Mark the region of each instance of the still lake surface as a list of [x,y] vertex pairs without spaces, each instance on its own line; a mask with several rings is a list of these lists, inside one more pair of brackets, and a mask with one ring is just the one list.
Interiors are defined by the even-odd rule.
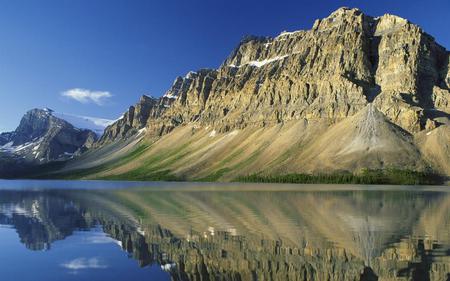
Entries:
[[0,280],[10,281],[71,280],[158,280],[412,280],[450,280],[450,187],[367,186],[335,185],[214,184],[200,183],[157,183],[82,181],[0,181]]

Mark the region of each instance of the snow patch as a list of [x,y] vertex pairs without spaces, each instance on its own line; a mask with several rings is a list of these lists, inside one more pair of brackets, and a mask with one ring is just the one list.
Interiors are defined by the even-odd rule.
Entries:
[[176,99],[178,96],[177,95],[169,94],[165,94],[163,97],[170,99]]
[[281,32],[277,37],[274,38],[277,39],[287,36],[292,35],[298,33],[302,32],[300,31],[302,30],[299,30],[291,32],[285,31]]
[[0,146],[0,150],[3,150],[8,151],[12,149],[13,147],[13,142],[7,142],[9,143],[4,144],[6,145]]
[[216,130],[215,130],[211,131],[211,133],[209,135],[209,137],[215,137],[216,135]]
[[269,64],[278,61],[283,60],[290,55],[284,55],[282,56],[278,56],[273,58],[261,60],[262,61],[251,61],[247,63],[237,66],[233,64],[228,65],[228,66],[233,68],[237,68],[241,67],[245,65],[248,65],[260,68],[261,67],[267,64]]
[[189,71],[185,76],[184,78],[187,79],[192,79],[193,77],[193,76],[197,75],[197,72],[191,71]]
[[14,152],[18,152],[28,148],[31,146],[35,145],[35,142],[30,142],[14,147]]
[[258,68],[270,63],[281,60],[285,59],[288,56],[286,55],[282,56],[278,56],[270,59],[266,59],[261,61],[250,61],[248,64],[252,66],[258,67]]
[[144,133],[145,133],[147,129],[145,128],[141,128],[143,129],[138,130],[137,136],[139,136]]
[[71,124],[75,127],[81,129],[86,129],[90,130],[94,132],[100,136],[103,134],[105,128],[118,120],[114,120],[99,118],[84,116],[75,115],[55,112],[52,112],[52,115],[58,118],[66,121]]
[[136,231],[137,231],[140,235],[145,236],[146,233],[145,232],[141,227],[137,227]]
[[124,118],[126,113],[123,113],[121,116],[116,119],[115,119],[113,123],[114,123],[123,119]]
[[164,271],[169,272],[176,267],[176,264],[174,263],[166,263],[168,264],[163,264],[161,265],[161,269]]
[[115,244],[117,244],[120,248],[124,248],[123,247],[122,241],[116,240],[114,240]]

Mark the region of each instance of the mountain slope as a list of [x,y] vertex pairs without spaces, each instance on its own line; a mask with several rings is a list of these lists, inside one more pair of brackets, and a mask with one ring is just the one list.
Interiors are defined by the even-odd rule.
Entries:
[[369,105],[356,114],[332,126],[322,135],[315,139],[314,144],[304,149],[298,158],[303,168],[310,171],[344,170],[348,170],[352,171],[367,167],[374,169],[381,169],[393,166],[401,167],[413,170],[424,169],[426,165],[421,159],[420,151],[414,146],[412,135],[389,121],[384,114],[377,110],[373,103]]
[[154,142],[137,157],[126,163],[100,171],[88,177],[111,178],[126,178],[145,179],[158,174],[171,172],[175,177],[193,180],[197,179],[214,180],[231,180],[237,177],[255,173],[274,175],[290,173],[299,173],[349,171],[357,171],[364,168],[381,169],[393,167],[414,170],[425,170],[429,165],[421,158],[421,153],[415,145],[413,136],[387,120],[385,116],[374,108],[373,105],[369,105],[359,113],[332,126],[319,122],[293,121],[275,126],[260,128],[248,128],[225,133],[220,133],[211,128],[198,128],[187,126],[178,128]]
[[147,125],[147,121],[151,118],[151,119],[159,117],[171,101],[171,99],[163,99],[165,98],[157,99],[144,95],[143,94],[137,104],[129,107],[129,109],[115,122],[106,127],[104,133],[98,141],[98,147],[113,142],[123,140],[131,136],[140,132]]
[[274,38],[249,36],[244,39],[218,69],[202,69],[177,78],[171,88],[160,99],[142,98],[137,105],[130,107],[122,119],[109,126],[100,140],[87,155],[69,163],[63,171],[68,172],[87,167],[93,168],[92,172],[86,171],[81,175],[90,178],[169,179],[173,176],[186,179],[229,180],[239,175],[258,173],[274,174],[346,171],[356,172],[364,168],[375,169],[396,168],[422,171],[431,170],[450,176],[448,148],[450,119],[450,87],[449,52],[418,26],[405,19],[387,14],[376,18],[366,15],[358,9],[340,8],[327,18],[316,21],[311,30],[282,33]]
[[96,134],[90,130],[77,128],[65,120],[60,118],[61,114],[54,114],[53,110],[45,109],[34,109],[29,111],[24,115],[15,131],[8,133],[3,133],[4,139],[0,148],[0,152],[8,156],[13,159],[18,159],[22,162],[35,163],[44,163],[55,160],[65,160],[70,158],[76,153],[83,149],[89,148],[97,139]]

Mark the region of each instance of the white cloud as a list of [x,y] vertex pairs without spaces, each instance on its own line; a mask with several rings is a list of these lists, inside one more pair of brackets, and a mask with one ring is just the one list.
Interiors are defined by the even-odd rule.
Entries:
[[94,103],[98,105],[103,105],[106,100],[112,97],[112,94],[107,91],[92,91],[87,89],[75,88],[74,89],[70,89],[61,93],[62,96],[73,99],[79,102],[84,103]]
[[116,243],[116,240],[104,234],[97,234],[88,237],[85,239],[86,243],[95,244],[101,244],[112,243]]
[[73,270],[94,269],[104,269],[109,267],[99,259],[94,257],[92,258],[86,258],[80,257],[82,258],[77,258],[70,261],[66,263],[61,264],[61,266],[67,269]]

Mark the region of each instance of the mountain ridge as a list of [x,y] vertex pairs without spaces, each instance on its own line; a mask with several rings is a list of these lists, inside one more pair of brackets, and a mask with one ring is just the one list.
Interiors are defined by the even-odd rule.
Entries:
[[[275,37],[245,37],[217,69],[201,69],[176,78],[169,90],[159,99],[142,97],[136,105],[130,107],[121,119],[110,125],[102,136],[85,155],[68,163],[61,171],[67,172],[97,167],[94,172],[82,174],[87,178],[102,177],[152,179],[154,175],[166,174],[189,179],[229,180],[245,174],[273,174],[347,171],[356,172],[362,169],[384,169],[390,167],[423,171],[435,171],[448,177],[450,157],[448,132],[450,124],[450,53],[419,27],[405,19],[388,14],[376,18],[366,15],[360,9],[340,8],[324,19],[316,20],[311,29],[282,33]],[[432,141],[426,141],[432,132]]]
[[56,160],[66,160],[78,153],[89,148],[97,140],[97,136],[95,132],[91,130],[83,128],[78,128],[61,117],[64,115],[47,108],[41,109],[36,108],[29,111],[24,115],[15,131],[1,134],[0,145],[0,151],[13,158],[20,158],[22,161],[41,164]]

